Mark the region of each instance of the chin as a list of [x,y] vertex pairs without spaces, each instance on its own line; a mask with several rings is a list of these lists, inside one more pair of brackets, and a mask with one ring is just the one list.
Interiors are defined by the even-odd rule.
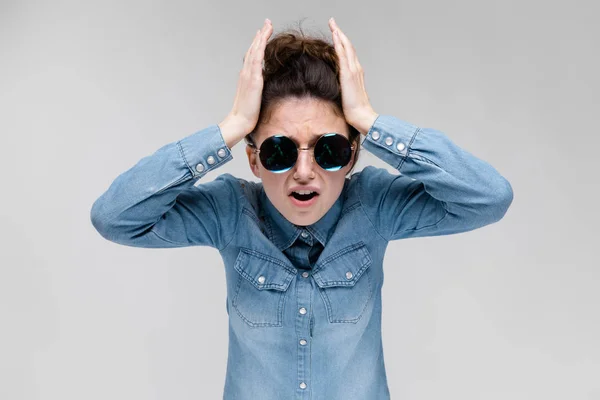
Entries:
[[319,209],[320,210],[301,211],[289,210],[288,215],[284,216],[291,222],[296,225],[301,226],[306,226],[311,225],[318,221],[326,213]]
[[312,224],[318,221],[318,218],[312,218],[304,217],[306,218],[300,217],[294,217],[290,218],[287,218],[290,222],[298,226],[307,226]]

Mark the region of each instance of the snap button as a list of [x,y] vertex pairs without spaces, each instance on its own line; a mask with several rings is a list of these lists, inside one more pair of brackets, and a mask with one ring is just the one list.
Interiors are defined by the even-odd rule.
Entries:
[[380,135],[378,131],[373,131],[371,135],[371,137],[375,140],[379,139]]
[[203,172],[205,168],[203,164],[202,165],[201,163],[196,165],[196,170],[199,172]]
[[353,275],[352,272],[348,271],[347,273],[346,271],[346,277],[347,279],[351,279]]
[[223,149],[219,149],[217,153],[219,157],[223,158],[224,156],[225,158],[226,153],[225,149],[221,148]]
[[263,276],[259,276],[258,278],[258,282],[262,284],[265,282],[265,277]]
[[404,150],[405,146],[404,144],[400,142],[401,143],[398,143],[396,147],[398,148],[396,149],[400,151]]
[[300,342],[301,345],[306,345],[307,343],[307,341],[303,339],[301,339]]
[[214,165],[215,160],[213,156],[209,156],[207,159],[207,163],[212,165],[213,163]]
[[304,231],[301,233],[301,235],[303,238],[307,238],[308,237],[308,233]]
[[306,308],[302,307],[299,309],[299,313],[303,315],[306,314],[307,311]]
[[300,388],[303,389],[304,389],[308,386],[303,382],[300,383]]
[[309,276],[309,273],[307,272],[303,272],[302,275],[305,279],[306,278]]
[[391,145],[393,143],[393,139],[391,137],[387,137],[385,140],[386,145]]

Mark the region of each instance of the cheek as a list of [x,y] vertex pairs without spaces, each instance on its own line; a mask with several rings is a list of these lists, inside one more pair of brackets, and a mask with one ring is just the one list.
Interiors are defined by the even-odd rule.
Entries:
[[284,193],[286,189],[285,185],[286,177],[286,173],[281,174],[277,174],[267,171],[263,169],[261,172],[261,176],[263,184],[263,186],[267,187],[271,192],[277,194]]
[[342,170],[338,171],[332,176],[327,179],[326,184],[328,194],[328,198],[330,196],[336,197],[334,196],[340,191],[344,184],[345,178],[345,172],[342,168]]

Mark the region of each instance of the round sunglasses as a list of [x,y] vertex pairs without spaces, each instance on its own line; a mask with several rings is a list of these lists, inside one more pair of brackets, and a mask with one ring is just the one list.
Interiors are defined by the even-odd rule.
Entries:
[[[268,170],[275,173],[282,173],[291,169],[296,163],[298,156],[298,150],[308,150],[311,148],[300,148],[293,140],[286,136],[282,135],[275,135],[265,139],[258,150],[255,144],[245,137],[246,142],[249,146],[254,148],[253,151],[259,154],[259,158],[263,166]],[[345,136],[337,133],[326,133],[318,138],[314,146],[313,153],[315,160],[320,167],[327,171],[336,171],[347,165],[351,159],[352,151],[355,147],[349,141]]]

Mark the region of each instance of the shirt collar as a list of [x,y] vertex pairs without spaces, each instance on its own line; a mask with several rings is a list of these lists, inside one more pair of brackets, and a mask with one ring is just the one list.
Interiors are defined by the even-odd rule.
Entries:
[[307,226],[299,226],[292,223],[285,218],[277,209],[267,197],[263,187],[261,185],[260,197],[262,206],[261,209],[261,216],[266,217],[264,220],[267,226],[267,230],[270,240],[282,251],[291,246],[296,240],[303,230],[305,230],[314,236],[324,247],[332,234],[341,214],[346,187],[347,187],[347,179],[341,194],[324,216],[316,222]]

